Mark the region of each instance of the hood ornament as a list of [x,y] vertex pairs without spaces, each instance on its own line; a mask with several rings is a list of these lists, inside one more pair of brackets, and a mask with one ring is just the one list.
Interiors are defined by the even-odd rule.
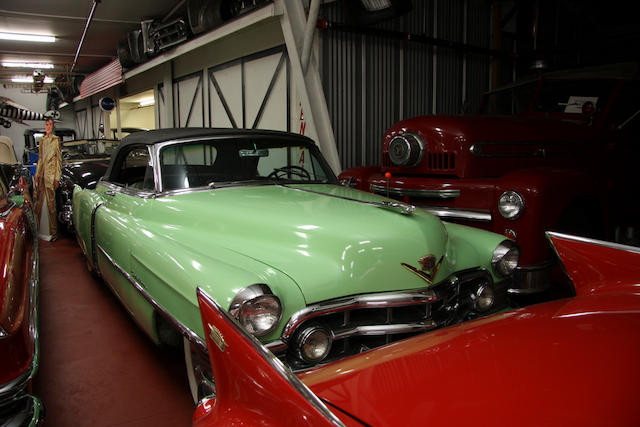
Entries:
[[444,258],[444,254],[436,263],[436,256],[432,254],[429,254],[422,257],[418,260],[419,266],[420,264],[420,269],[406,263],[401,263],[401,265],[410,271],[417,275],[428,283],[432,284],[435,277],[442,264]]

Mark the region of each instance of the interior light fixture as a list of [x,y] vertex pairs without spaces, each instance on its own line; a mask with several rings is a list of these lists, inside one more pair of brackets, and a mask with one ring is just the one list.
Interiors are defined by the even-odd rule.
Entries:
[[46,42],[51,43],[56,41],[55,36],[51,35],[35,34],[27,34],[4,32],[0,32],[0,40],[26,41],[35,42]]
[[2,62],[2,67],[21,68],[46,69],[53,69],[54,65],[50,63],[25,62]]
[[144,98],[139,100],[139,107],[143,107],[150,106],[155,104],[155,99],[153,98]]
[[[34,83],[34,81],[33,77],[14,77],[10,80],[14,83]],[[51,77],[45,77],[44,79],[44,83],[53,83],[54,79]]]

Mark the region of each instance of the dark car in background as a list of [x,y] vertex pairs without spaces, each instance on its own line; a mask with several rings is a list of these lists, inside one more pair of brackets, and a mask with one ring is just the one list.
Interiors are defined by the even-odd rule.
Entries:
[[59,221],[68,231],[73,232],[72,213],[72,200],[73,190],[76,185],[86,189],[94,189],[99,179],[103,176],[107,169],[111,154],[118,145],[120,141],[116,139],[84,139],[62,142],[62,170],[60,184],[56,192],[56,201]]

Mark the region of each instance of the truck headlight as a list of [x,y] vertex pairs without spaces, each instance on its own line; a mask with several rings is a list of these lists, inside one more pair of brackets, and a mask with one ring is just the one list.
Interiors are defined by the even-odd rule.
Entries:
[[504,240],[494,250],[491,263],[494,273],[500,276],[507,276],[513,273],[518,264],[520,255],[520,249],[512,240]]
[[391,141],[388,148],[391,162],[397,166],[414,167],[420,164],[424,158],[426,149],[425,144],[418,135],[411,133],[405,133],[405,134],[394,137]]
[[501,215],[506,219],[513,220],[517,219],[521,216],[524,211],[525,206],[523,197],[519,193],[515,191],[510,190],[502,193],[499,199],[498,208]]
[[229,310],[230,314],[234,316],[247,331],[257,337],[261,337],[267,335],[275,329],[281,317],[282,311],[282,307],[279,298],[273,294],[267,285],[261,284],[255,284],[243,289],[237,293],[232,302]]

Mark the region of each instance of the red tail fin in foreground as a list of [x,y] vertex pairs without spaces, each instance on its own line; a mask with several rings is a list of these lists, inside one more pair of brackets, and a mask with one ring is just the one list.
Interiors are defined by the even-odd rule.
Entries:
[[194,426],[232,425],[291,426],[328,426],[343,425],[340,421],[299,379],[252,336],[248,335],[235,320],[210,297],[198,288],[198,297],[216,389],[216,397],[200,404],[194,416]]
[[560,259],[566,272],[573,283],[577,295],[583,295],[624,291],[636,291],[640,294],[640,248],[552,232],[547,232],[547,236]]

